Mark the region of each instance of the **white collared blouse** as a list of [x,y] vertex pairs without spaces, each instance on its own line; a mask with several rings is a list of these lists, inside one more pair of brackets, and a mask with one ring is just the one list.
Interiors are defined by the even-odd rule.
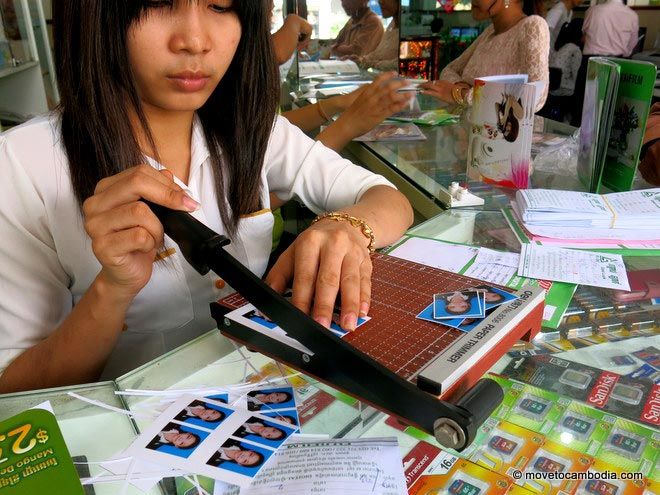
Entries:
[[[0,373],[21,353],[44,339],[64,320],[92,283],[102,267],[91,250],[91,241],[84,229],[82,215],[74,195],[67,161],[59,130],[59,116],[52,112],[0,135]],[[335,210],[357,202],[365,191],[376,185],[392,185],[384,179],[342,158],[333,151],[308,137],[282,117],[278,117],[272,131],[261,174],[262,200],[265,209],[239,219],[237,236],[227,250],[257,275],[264,275],[272,244],[273,216],[269,208],[271,191],[284,200],[295,198],[317,213]],[[134,300],[125,318],[125,327],[103,373],[103,378],[114,378],[216,327],[210,315],[209,304],[232,291],[216,274],[201,276],[186,262],[171,239],[165,238],[166,261],[155,264],[151,279]],[[177,183],[203,206],[192,215],[219,233],[225,232],[218,210],[209,153],[200,124],[196,118],[191,141],[191,163],[188,184]],[[155,168],[164,168],[148,159]]]

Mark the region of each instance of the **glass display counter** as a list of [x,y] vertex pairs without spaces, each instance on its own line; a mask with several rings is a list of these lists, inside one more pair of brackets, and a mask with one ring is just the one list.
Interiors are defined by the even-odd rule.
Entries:
[[[422,438],[433,444],[432,438],[410,430],[371,408],[313,379],[294,372],[257,353],[238,347],[226,355],[223,336],[215,329],[197,339],[111,382],[0,396],[0,420],[49,400],[62,429],[71,454],[77,462],[82,478],[89,479],[102,473],[101,463],[129,446],[139,431],[167,406],[169,397],[185,392],[225,388],[242,382],[289,384],[296,389],[302,432],[344,438],[367,436],[397,436],[404,459]],[[412,228],[408,234],[429,238],[519,252],[520,246],[499,208],[510,201],[511,191],[483,187],[487,205],[481,208],[444,211],[435,198],[438,188],[465,179],[465,156],[467,133],[464,126],[424,128],[428,140],[420,143],[352,143],[348,150],[358,157],[367,155],[366,166],[376,163],[406,186],[401,188],[414,203],[416,198],[423,198],[414,207],[433,218]],[[660,312],[651,295],[636,299],[626,298],[613,291],[579,287],[558,330],[542,333],[532,344],[518,344],[490,370],[495,373],[512,372],[511,363],[533,355],[551,357],[564,363],[578,363],[622,375],[634,373],[644,362],[634,354],[650,348],[660,349]],[[142,493],[124,483],[120,476],[114,478],[107,475],[92,481],[95,494]],[[657,269],[657,257],[624,257],[629,272]],[[657,459],[660,435],[657,427],[646,424],[647,430],[654,432],[647,442]],[[653,387],[652,377],[627,377],[631,387]],[[171,479],[156,486],[150,493],[178,493]],[[535,170],[533,180],[542,185],[542,171]],[[555,390],[555,403],[569,400]],[[622,420],[618,414],[610,413],[612,425]],[[546,131],[560,134],[561,130],[546,124]],[[653,476],[653,466],[643,466],[648,476]],[[73,396],[71,392],[96,402],[85,402]],[[597,450],[591,458],[600,458]],[[572,129],[564,129],[566,136]]]

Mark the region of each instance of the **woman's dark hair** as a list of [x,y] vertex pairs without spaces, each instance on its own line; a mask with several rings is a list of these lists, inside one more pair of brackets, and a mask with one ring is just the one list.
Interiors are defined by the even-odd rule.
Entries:
[[176,446],[176,448],[184,450],[189,450],[194,448],[198,445],[200,444],[201,440],[199,436],[195,434],[190,433],[195,439],[195,440],[191,445],[187,446]]
[[210,407],[205,408],[208,409],[215,411],[219,413],[219,417],[216,419],[205,419],[202,421],[209,423],[218,423],[224,420],[226,416],[227,415],[223,412]]
[[565,45],[569,43],[572,43],[576,45],[582,50],[583,47],[582,40],[583,35],[582,30],[584,19],[580,18],[575,18],[562,26],[557,37],[554,48],[557,51]]
[[[517,138],[519,133],[519,126],[518,119],[514,116],[512,108],[510,110],[506,120],[504,123],[504,128],[502,131],[504,139],[510,142],[514,142]],[[510,130],[507,130],[506,125],[510,123],[511,127]]]
[[522,0],[522,9],[525,15],[537,15],[545,17],[545,8],[543,0]]
[[[144,151],[157,152],[132,76],[127,51],[127,33],[131,25],[149,15],[150,0],[53,0],[55,61],[60,93],[61,134],[68,159],[72,184],[79,206],[92,194],[98,181],[144,161]],[[229,235],[235,234],[239,216],[260,209],[260,176],[268,140],[277,109],[279,93],[278,75],[270,38],[270,12],[267,8],[268,0],[233,1],[232,8],[240,19],[242,34],[234,58],[210,99],[197,111],[209,149],[220,213]],[[136,115],[153,150],[141,150],[129,120],[132,113]]]
[[188,407],[202,407],[208,410],[212,410],[218,413],[219,417],[216,419],[206,419],[202,421],[210,423],[218,423],[224,420],[226,416],[224,412],[214,408],[213,406],[204,402],[198,400],[194,400]]
[[274,418],[276,419],[285,422],[289,423],[292,425],[297,425],[297,423],[294,417],[289,415],[279,415]]
[[496,302],[497,300],[498,302],[504,300],[504,296],[501,294],[497,292],[491,291],[487,291],[487,292],[496,296],[497,296]]
[[[467,310],[454,310],[449,308],[448,305],[445,305],[445,311],[450,314],[455,315],[460,315],[465,314]],[[469,309],[471,309],[471,304],[469,304]]]
[[291,393],[287,392],[276,392],[282,394],[286,397],[286,400],[282,402],[288,402],[292,400],[293,398]]
[[286,436],[286,432],[280,428],[274,427],[270,427],[280,433],[280,436],[271,440],[276,440],[287,437]]
[[269,393],[278,393],[283,394],[286,398],[287,399],[283,402],[288,402],[292,400],[293,398],[292,394],[288,392],[275,390],[274,392],[268,392],[266,393],[260,390],[255,390],[257,391],[251,391],[247,393],[247,396],[251,397],[256,399],[256,395],[262,394],[266,395]]

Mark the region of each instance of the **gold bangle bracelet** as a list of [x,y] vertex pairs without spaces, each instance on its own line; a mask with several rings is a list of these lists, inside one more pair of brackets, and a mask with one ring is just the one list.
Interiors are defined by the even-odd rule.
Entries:
[[452,89],[452,96],[455,102],[459,105],[463,106],[465,105],[465,101],[462,92],[463,87],[459,86],[454,86]]
[[324,219],[330,219],[336,221],[348,221],[352,227],[359,228],[361,232],[369,241],[367,248],[370,253],[375,252],[375,237],[373,229],[363,220],[345,213],[337,212],[328,212],[318,216],[312,221],[312,225],[317,222]]

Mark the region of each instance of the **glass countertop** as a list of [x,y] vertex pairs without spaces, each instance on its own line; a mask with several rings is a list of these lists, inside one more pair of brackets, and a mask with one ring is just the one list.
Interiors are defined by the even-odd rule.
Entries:
[[[435,198],[442,197],[441,191],[448,189],[452,182],[467,183],[470,190],[475,194],[485,199],[487,207],[504,205],[515,194],[514,190],[490,186],[467,178],[467,160],[470,126],[464,111],[458,124],[434,126],[418,126],[426,137],[425,141],[392,141],[353,143],[348,148],[354,150],[356,146],[364,146],[386,164],[430,196]],[[557,161],[542,157],[538,160],[539,166],[535,166],[531,178],[531,187],[561,189],[584,190],[575,173],[576,161],[559,166]],[[552,150],[556,154],[561,142],[565,144],[570,143],[576,128],[536,116],[535,121],[535,130],[534,139],[538,142],[555,142],[553,146],[545,146],[545,154]],[[443,107],[452,112],[458,112],[456,108],[446,107],[434,101],[430,103],[428,98],[420,97],[426,108]],[[532,156],[537,157],[543,145],[539,144]]]

